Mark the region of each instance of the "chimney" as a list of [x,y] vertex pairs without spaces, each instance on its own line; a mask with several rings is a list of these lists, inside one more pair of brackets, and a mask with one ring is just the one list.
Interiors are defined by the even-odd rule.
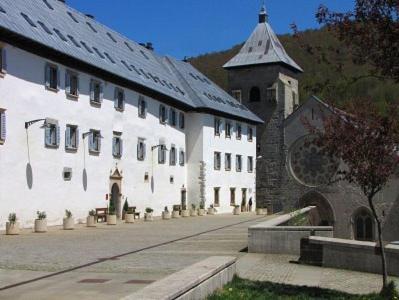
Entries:
[[145,48],[146,48],[151,51],[155,50],[154,49],[153,44],[151,42],[147,42],[145,46]]
[[60,2],[65,4],[66,2],[66,0],[57,0]]
[[87,17],[91,19],[95,19],[95,17],[93,15],[89,14],[85,14],[86,16]]

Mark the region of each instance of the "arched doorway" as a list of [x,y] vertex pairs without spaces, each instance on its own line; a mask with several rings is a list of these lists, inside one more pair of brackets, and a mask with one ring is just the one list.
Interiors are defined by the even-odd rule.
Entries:
[[315,206],[316,208],[312,210],[309,214],[309,219],[310,225],[315,226],[334,226],[335,218],[333,210],[329,202],[324,196],[317,192],[312,192],[305,194],[299,201],[299,206],[302,208],[310,206]]
[[121,197],[119,185],[116,183],[115,182],[112,186],[111,190],[110,205],[111,207],[112,205],[115,209],[116,214],[119,219],[121,216]]
[[360,207],[362,208],[357,209],[353,215],[352,217],[353,231],[353,236],[355,240],[366,241],[374,241],[375,239],[375,227],[374,220],[371,213],[367,208],[363,207]]
[[249,98],[250,102],[260,102],[261,100],[261,93],[259,88],[255,86],[251,88],[250,92],[250,96]]

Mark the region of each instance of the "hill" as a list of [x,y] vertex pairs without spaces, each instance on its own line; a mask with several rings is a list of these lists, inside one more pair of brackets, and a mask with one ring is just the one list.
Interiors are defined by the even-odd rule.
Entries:
[[[304,74],[301,75],[300,82],[300,97],[301,101],[307,100],[310,95],[316,95],[323,99],[329,99],[340,102],[356,97],[371,97],[376,101],[382,104],[387,101],[390,102],[399,102],[399,85],[389,81],[383,81],[374,77],[368,77],[370,66],[360,66],[353,63],[347,48],[330,32],[324,28],[319,30],[308,30],[300,33],[300,38],[299,40],[291,35],[280,35],[279,38],[288,53],[304,70]],[[235,46],[228,50],[201,55],[197,57],[190,58],[189,62],[227,91],[227,73],[221,66],[241,50],[242,44]],[[299,44],[311,45],[312,49],[304,48]],[[357,77],[357,81],[352,79]]]

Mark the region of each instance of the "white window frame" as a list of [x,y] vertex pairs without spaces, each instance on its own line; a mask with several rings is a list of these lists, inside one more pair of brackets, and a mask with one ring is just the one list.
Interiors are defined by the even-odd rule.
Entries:
[[[118,111],[124,111],[125,107],[125,93],[124,89],[117,87],[115,87],[114,92],[114,108]],[[119,97],[121,94],[121,100]]]
[[137,149],[137,160],[140,161],[144,161],[146,157],[146,146],[145,139],[143,138],[138,138]]
[[166,145],[164,143],[160,143],[160,146],[158,148],[158,163],[161,164],[166,164]]
[[247,161],[247,169],[248,173],[253,173],[254,167],[253,162],[254,164],[254,161],[252,156],[248,156]]
[[231,138],[232,132],[232,125],[230,121],[225,121],[225,137],[227,138]]
[[221,152],[219,152],[215,151],[214,154],[214,170],[221,170]]
[[220,118],[215,118],[214,121],[214,132],[215,136],[220,136],[222,129],[221,131],[222,122]]
[[138,116],[141,118],[145,119],[147,114],[147,102],[144,97],[144,96],[139,95],[138,106]]
[[113,157],[118,159],[122,157],[123,153],[123,140],[121,136],[121,133],[118,133],[114,132],[112,143],[112,149]]
[[242,127],[240,123],[236,123],[236,138],[237,140],[241,140],[242,138]]
[[168,117],[167,119],[168,112],[167,107],[165,105],[161,104],[160,103],[159,110],[159,120],[161,124],[166,124]]
[[173,144],[170,149],[169,156],[169,164],[170,166],[174,166],[176,165],[177,157],[177,153],[176,148]]
[[231,171],[231,153],[225,153],[225,170],[227,171]]
[[[68,150],[76,151],[78,149],[79,143],[79,130],[77,125],[68,124],[66,125],[65,136],[65,149]],[[74,130],[74,135],[73,133]]]
[[[90,101],[92,104],[99,105],[102,103],[103,99],[103,83],[100,81],[95,79],[91,79],[90,84]],[[98,85],[98,90],[96,88]],[[98,95],[97,96],[97,91],[98,91]]]
[[236,155],[236,170],[237,172],[241,172],[242,170],[242,155]]
[[[79,74],[76,72],[69,70],[67,70],[65,74],[65,92],[68,97],[71,97],[77,99],[79,96]],[[76,78],[76,90],[74,94],[71,89],[72,87],[72,78]]]
[[249,125],[248,124],[247,131],[247,139],[250,143],[251,142],[253,141],[253,127]]
[[52,121],[47,123],[44,129],[45,129],[44,133],[45,139],[44,144],[45,142],[45,147],[50,148],[58,148],[60,144],[60,128],[58,124],[58,121],[54,120]]
[[185,154],[184,150],[180,150],[179,153],[179,164],[180,166],[184,166],[185,164]]
[[[56,64],[50,63],[46,63],[45,66],[45,85],[46,89],[51,91],[58,92],[60,88],[60,72],[59,68]],[[54,73],[55,75],[55,80],[53,77]]]
[[[88,137],[89,139],[89,152],[94,153],[100,153],[101,151],[101,130],[91,129]],[[93,147],[96,145],[98,147]]]

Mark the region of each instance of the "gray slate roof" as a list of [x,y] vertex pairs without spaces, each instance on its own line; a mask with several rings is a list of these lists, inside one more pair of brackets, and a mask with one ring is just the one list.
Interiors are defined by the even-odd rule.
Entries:
[[94,66],[112,74],[166,95],[187,106],[197,109],[209,109],[243,119],[256,122],[262,122],[258,117],[238,102],[205,76],[189,64],[169,57],[162,57],[89,17],[81,13],[57,0],[0,0],[0,27],[25,38],[32,40],[61,53]]
[[[235,56],[222,67],[227,68],[231,68],[252,65],[279,63],[285,64],[293,68],[299,72],[303,72],[302,68],[288,55],[267,20],[267,15],[263,7],[260,16],[260,21],[251,35],[242,48],[239,53]],[[266,16],[262,20],[262,14]]]

